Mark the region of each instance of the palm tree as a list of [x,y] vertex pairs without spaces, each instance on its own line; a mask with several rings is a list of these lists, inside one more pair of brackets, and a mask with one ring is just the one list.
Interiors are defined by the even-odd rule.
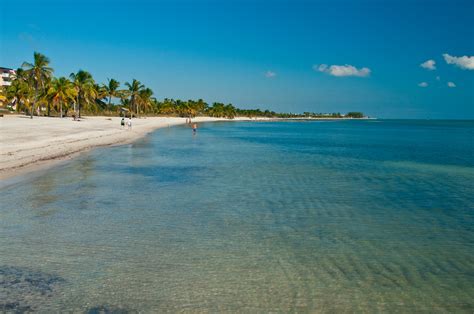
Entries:
[[[129,110],[126,108],[131,108],[130,105],[130,100],[124,96],[120,98],[121,107],[123,107],[119,110],[121,110],[121,115],[122,113],[126,116],[127,116],[127,112],[125,111]],[[130,119],[132,115],[131,111],[128,111],[130,115]]]
[[112,97],[120,97],[120,92],[118,89],[120,86],[120,84],[117,80],[113,79],[108,79],[108,84],[104,86],[106,91],[106,94],[108,98],[108,105],[110,109]]
[[48,91],[48,94],[56,105],[59,104],[60,110],[60,117],[63,118],[63,104],[68,101],[74,102],[77,95],[77,91],[72,83],[68,79],[64,77],[54,78]]
[[80,70],[76,73],[71,73],[70,77],[76,89],[77,93],[76,99],[77,107],[74,108],[74,111],[78,110],[78,117],[81,118],[81,109],[86,106],[94,102],[97,96],[97,91],[95,87],[95,83],[92,76],[88,71]]
[[224,113],[226,118],[230,119],[234,119],[236,115],[236,108],[231,104],[229,104],[224,107]]
[[173,99],[171,99],[165,98],[163,102],[158,106],[158,113],[160,114],[164,114],[168,115],[172,114],[176,114],[176,101]]
[[53,77],[49,77],[45,79],[43,83],[43,87],[39,93],[38,92],[36,106],[38,111],[43,108],[45,107],[47,111],[47,116],[50,116],[51,104],[50,98],[48,94],[48,92],[51,86]]
[[139,93],[139,99],[138,103],[140,104],[143,111],[146,112],[147,110],[152,108],[153,100],[153,91],[149,88],[143,88]]
[[201,114],[205,112],[208,106],[209,105],[202,100],[203,99],[198,99],[198,100],[195,104],[195,106],[197,114]]
[[208,108],[207,112],[209,116],[214,117],[224,117],[225,115],[225,105],[222,103],[213,103],[213,106],[209,108]]
[[176,108],[177,112],[180,117],[189,117],[189,107],[188,102],[183,101],[178,99],[177,101],[176,99]]
[[24,108],[26,113],[26,109],[29,109],[32,92],[32,88],[28,83],[28,77],[26,72],[21,68],[17,69],[17,70],[10,86],[8,85],[4,91],[4,95],[8,103],[16,106],[16,111],[19,112]]
[[130,107],[130,111],[131,111],[135,110],[138,116],[139,95],[140,93],[145,87],[141,82],[135,79],[133,79],[132,83],[130,83],[126,82],[125,84],[128,88],[128,89],[127,93],[130,98],[130,102],[129,103]]
[[26,71],[29,78],[29,82],[34,86],[35,94],[31,108],[31,119],[33,118],[33,114],[39,93],[44,89],[44,84],[46,80],[52,76],[53,69],[48,66],[50,62],[49,58],[42,54],[34,51],[34,63],[23,62],[22,66]]
[[93,111],[98,112],[107,108],[107,103],[103,100],[108,97],[107,96],[107,92],[106,87],[105,85],[94,84],[95,93],[95,97],[94,101],[90,103],[90,107]]

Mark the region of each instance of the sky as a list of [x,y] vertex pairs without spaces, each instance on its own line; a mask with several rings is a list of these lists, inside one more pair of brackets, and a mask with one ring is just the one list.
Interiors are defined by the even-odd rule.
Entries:
[[106,82],[110,77],[123,83],[136,78],[154,90],[156,98],[203,99],[209,103],[218,102],[231,103],[241,108],[258,108],[284,112],[336,112],[361,111],[371,116],[382,118],[474,119],[474,0],[425,1],[405,0],[340,1],[186,0],[165,1],[139,0],[41,0],[0,0],[0,67],[19,68],[24,61],[32,61],[34,50],[49,56],[55,76],[66,76],[80,69],[90,71],[98,82]]

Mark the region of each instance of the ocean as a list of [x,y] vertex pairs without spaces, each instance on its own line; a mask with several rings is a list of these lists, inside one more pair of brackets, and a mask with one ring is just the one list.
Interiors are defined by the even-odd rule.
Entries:
[[75,312],[93,313],[176,312],[456,312],[473,313],[474,307],[474,121],[408,120],[351,120],[347,121],[229,122],[201,124],[196,135],[185,126],[160,129],[131,144],[96,149],[58,166],[4,185],[0,191],[0,311]]

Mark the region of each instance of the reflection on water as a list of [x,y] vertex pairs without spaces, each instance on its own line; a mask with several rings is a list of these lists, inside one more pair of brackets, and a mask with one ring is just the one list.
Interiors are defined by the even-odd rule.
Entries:
[[42,176],[4,187],[0,195],[0,311],[69,311],[89,313],[123,313],[169,311],[241,311],[245,312],[332,311],[472,312],[474,308],[474,218],[474,150],[472,122],[348,121],[327,123],[232,123],[203,125],[195,138],[187,127],[160,130],[135,144],[96,150],[60,167],[46,171]]

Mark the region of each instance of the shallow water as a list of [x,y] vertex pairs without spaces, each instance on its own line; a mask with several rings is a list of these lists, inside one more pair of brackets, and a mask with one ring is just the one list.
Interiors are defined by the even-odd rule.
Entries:
[[138,312],[186,311],[297,312],[383,311],[404,312],[474,312],[474,121],[416,121],[376,120],[372,121],[230,123],[204,123],[194,137],[186,127],[162,129],[131,145],[98,149],[42,174],[2,188],[0,195],[0,311]]

